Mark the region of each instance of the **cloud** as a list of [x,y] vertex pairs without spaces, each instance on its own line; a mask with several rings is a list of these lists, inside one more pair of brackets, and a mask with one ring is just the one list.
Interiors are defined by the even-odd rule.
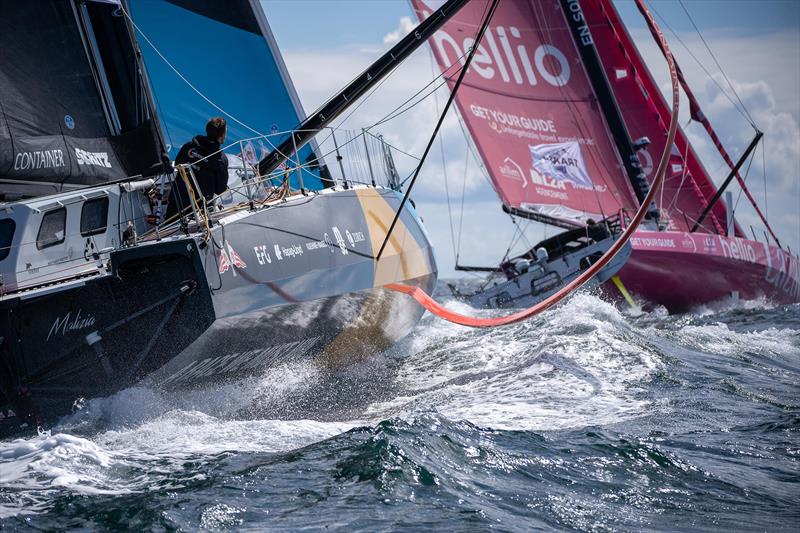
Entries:
[[[756,153],[746,183],[763,211],[767,210],[770,223],[780,239],[794,250],[800,249],[800,133],[800,101],[796,94],[800,81],[800,59],[797,54],[800,38],[799,31],[783,31],[770,34],[741,36],[725,29],[705,34],[736,92],[755,123],[766,134]],[[695,33],[668,35],[679,63],[697,98],[732,159],[736,162],[756,133],[733,102],[738,102],[723,75],[712,68],[714,62],[698,53],[705,47]],[[701,125],[692,122],[685,130],[691,143],[713,180],[719,185],[730,171]],[[665,94],[669,87],[663,57],[646,30],[632,32],[642,55]],[[748,235],[752,237],[751,224],[758,236],[762,235],[763,224],[742,194],[736,206],[736,217]],[[712,80],[688,53],[680,41],[702,60],[705,68],[712,73]],[[682,102],[682,125],[688,121],[688,103]],[[739,195],[740,188],[735,182],[727,189],[734,193],[734,201]],[[766,192],[765,187],[764,168],[766,168]]]
[[402,38],[413,30],[416,25],[409,16],[404,16],[400,18],[398,27],[394,30],[386,34],[383,39],[383,44],[393,44],[399,42]]

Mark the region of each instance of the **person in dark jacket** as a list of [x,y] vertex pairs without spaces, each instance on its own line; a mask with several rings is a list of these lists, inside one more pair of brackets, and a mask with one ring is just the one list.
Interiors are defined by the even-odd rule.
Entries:
[[[216,117],[209,120],[205,127],[206,135],[198,135],[182,146],[175,159],[175,165],[190,164],[201,191],[195,191],[195,198],[199,201],[201,195],[208,202],[216,195],[223,193],[227,189],[228,173],[228,159],[220,149],[225,140],[227,127],[225,119],[221,117]],[[178,173],[170,194],[165,219],[168,219],[180,211],[185,211],[191,205],[184,181]]]

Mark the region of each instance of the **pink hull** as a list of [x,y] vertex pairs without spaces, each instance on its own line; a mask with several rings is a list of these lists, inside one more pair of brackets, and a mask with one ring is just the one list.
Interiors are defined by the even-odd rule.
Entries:
[[775,246],[751,240],[698,233],[636,231],[631,240],[633,253],[618,275],[630,292],[647,301],[664,306],[671,312],[684,312],[696,305],[727,299],[736,291],[741,299],[766,298],[776,303],[791,303],[800,301],[800,263],[796,255],[792,255]]

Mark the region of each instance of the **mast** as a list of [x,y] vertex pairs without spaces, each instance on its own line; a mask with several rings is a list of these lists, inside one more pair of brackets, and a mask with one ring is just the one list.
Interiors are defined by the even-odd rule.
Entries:
[[[634,142],[631,138],[603,67],[578,0],[561,0],[560,2],[582,60],[599,102],[601,108],[624,166],[628,178],[640,203],[644,200],[650,190],[650,186],[637,155],[637,150],[645,147],[650,141],[644,138]],[[646,218],[658,222],[659,214],[657,207],[653,201],[647,209]]]
[[273,171],[296,151],[312,139],[320,130],[337,117],[372,87],[387,75],[430,37],[462,7],[466,4],[469,0],[448,0],[443,6],[434,12],[399,42],[300,124],[290,136],[259,162],[258,169],[260,174],[265,175]]

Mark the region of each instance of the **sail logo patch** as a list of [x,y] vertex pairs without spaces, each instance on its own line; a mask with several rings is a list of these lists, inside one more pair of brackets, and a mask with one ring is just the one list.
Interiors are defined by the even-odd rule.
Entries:
[[224,247],[219,250],[219,265],[218,270],[221,275],[234,267],[233,271],[233,275],[236,276],[236,268],[241,269],[245,269],[247,265],[236,252],[233,248],[230,243],[226,243]]
[[99,166],[107,168],[113,168],[108,158],[108,152],[89,152],[75,147],[75,152],[78,165],[88,165]]
[[532,168],[531,175],[533,180],[538,183],[537,176],[544,182],[540,184],[563,189],[566,182],[580,188],[593,188],[593,183],[587,172],[579,142],[568,142],[549,144],[542,144],[533,146],[529,145],[532,161]]
[[522,169],[514,160],[509,157],[506,157],[498,168],[501,175],[511,180],[522,182],[522,188],[526,188],[528,184],[525,174]]
[[53,150],[48,150],[24,152],[20,152],[15,155],[14,162],[14,170],[29,170],[47,168],[65,167],[63,151],[58,148]]

